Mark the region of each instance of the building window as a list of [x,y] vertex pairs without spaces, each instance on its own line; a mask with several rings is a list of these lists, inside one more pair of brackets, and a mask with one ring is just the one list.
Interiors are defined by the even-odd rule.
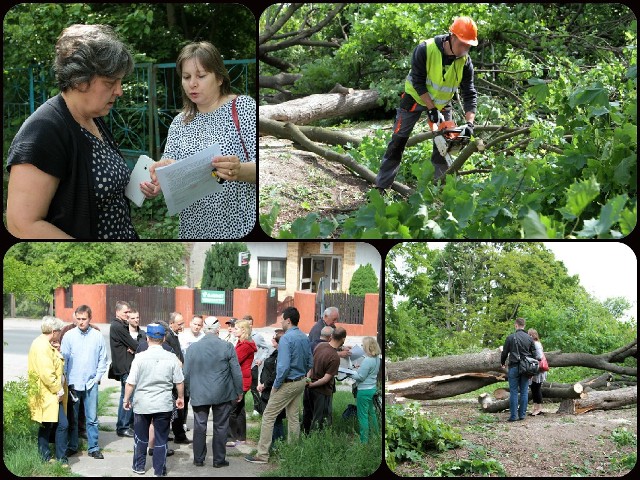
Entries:
[[258,286],[268,286],[285,287],[286,283],[285,281],[286,267],[286,259],[272,259],[258,258]]

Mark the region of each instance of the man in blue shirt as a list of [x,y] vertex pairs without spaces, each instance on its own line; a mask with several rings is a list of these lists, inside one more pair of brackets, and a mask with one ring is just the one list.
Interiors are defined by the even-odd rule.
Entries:
[[[97,416],[98,398],[98,385],[101,378],[108,369],[106,343],[102,334],[90,326],[91,316],[91,308],[86,305],[82,305],[75,310],[75,316],[77,327],[68,331],[62,339],[61,350],[65,363],[65,375],[67,379],[72,397],[83,400],[86,423],[88,455],[96,459],[104,459],[98,444],[98,420]],[[76,422],[71,428],[69,442],[69,450],[78,451],[78,426]],[[79,401],[74,401],[73,409],[75,418],[78,418],[79,408]]]
[[246,460],[252,463],[267,463],[272,439],[272,434],[275,421],[282,409],[286,409],[286,416],[288,420],[288,441],[294,441],[299,437],[300,431],[299,415],[300,405],[307,379],[306,374],[312,367],[313,361],[309,342],[306,335],[297,327],[301,315],[295,307],[288,307],[283,311],[281,324],[285,334],[281,337],[278,348],[276,376],[267,405],[263,413],[260,436],[256,456],[245,456]]

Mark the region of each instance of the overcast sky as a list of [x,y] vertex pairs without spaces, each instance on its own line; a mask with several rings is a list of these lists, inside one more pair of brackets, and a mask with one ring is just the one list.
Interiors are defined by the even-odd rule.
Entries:
[[[600,300],[612,297],[623,296],[631,303],[633,307],[626,313],[637,320],[637,259],[631,248],[622,243],[615,242],[579,241],[549,242],[543,242],[546,247],[554,253],[556,259],[563,262],[570,275],[579,275],[581,284],[586,290]],[[440,248],[445,244],[429,242],[430,248]]]

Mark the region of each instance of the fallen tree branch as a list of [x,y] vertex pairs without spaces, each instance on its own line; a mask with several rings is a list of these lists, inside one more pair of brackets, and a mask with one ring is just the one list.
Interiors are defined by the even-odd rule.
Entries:
[[[364,179],[371,183],[375,183],[376,174],[356,161],[350,155],[342,155],[327,148],[322,147],[308,139],[300,130],[297,126],[291,123],[287,123],[284,127],[289,133],[289,138],[299,143],[303,149],[323,157],[330,161],[333,161],[341,164]],[[403,195],[409,195],[413,193],[413,190],[404,185],[394,181],[391,187]]]

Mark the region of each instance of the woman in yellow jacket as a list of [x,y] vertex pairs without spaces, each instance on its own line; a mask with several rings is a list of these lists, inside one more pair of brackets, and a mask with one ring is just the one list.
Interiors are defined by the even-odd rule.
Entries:
[[67,454],[68,436],[68,423],[66,415],[67,387],[63,374],[64,359],[59,351],[52,344],[59,340],[61,330],[64,324],[60,319],[50,316],[45,316],[42,321],[41,328],[42,334],[32,342],[28,356],[29,396],[29,405],[32,420],[40,423],[37,439],[39,452],[44,461],[52,461],[49,446],[49,440],[51,431],[57,423],[55,438],[55,458],[64,466],[68,468]]

